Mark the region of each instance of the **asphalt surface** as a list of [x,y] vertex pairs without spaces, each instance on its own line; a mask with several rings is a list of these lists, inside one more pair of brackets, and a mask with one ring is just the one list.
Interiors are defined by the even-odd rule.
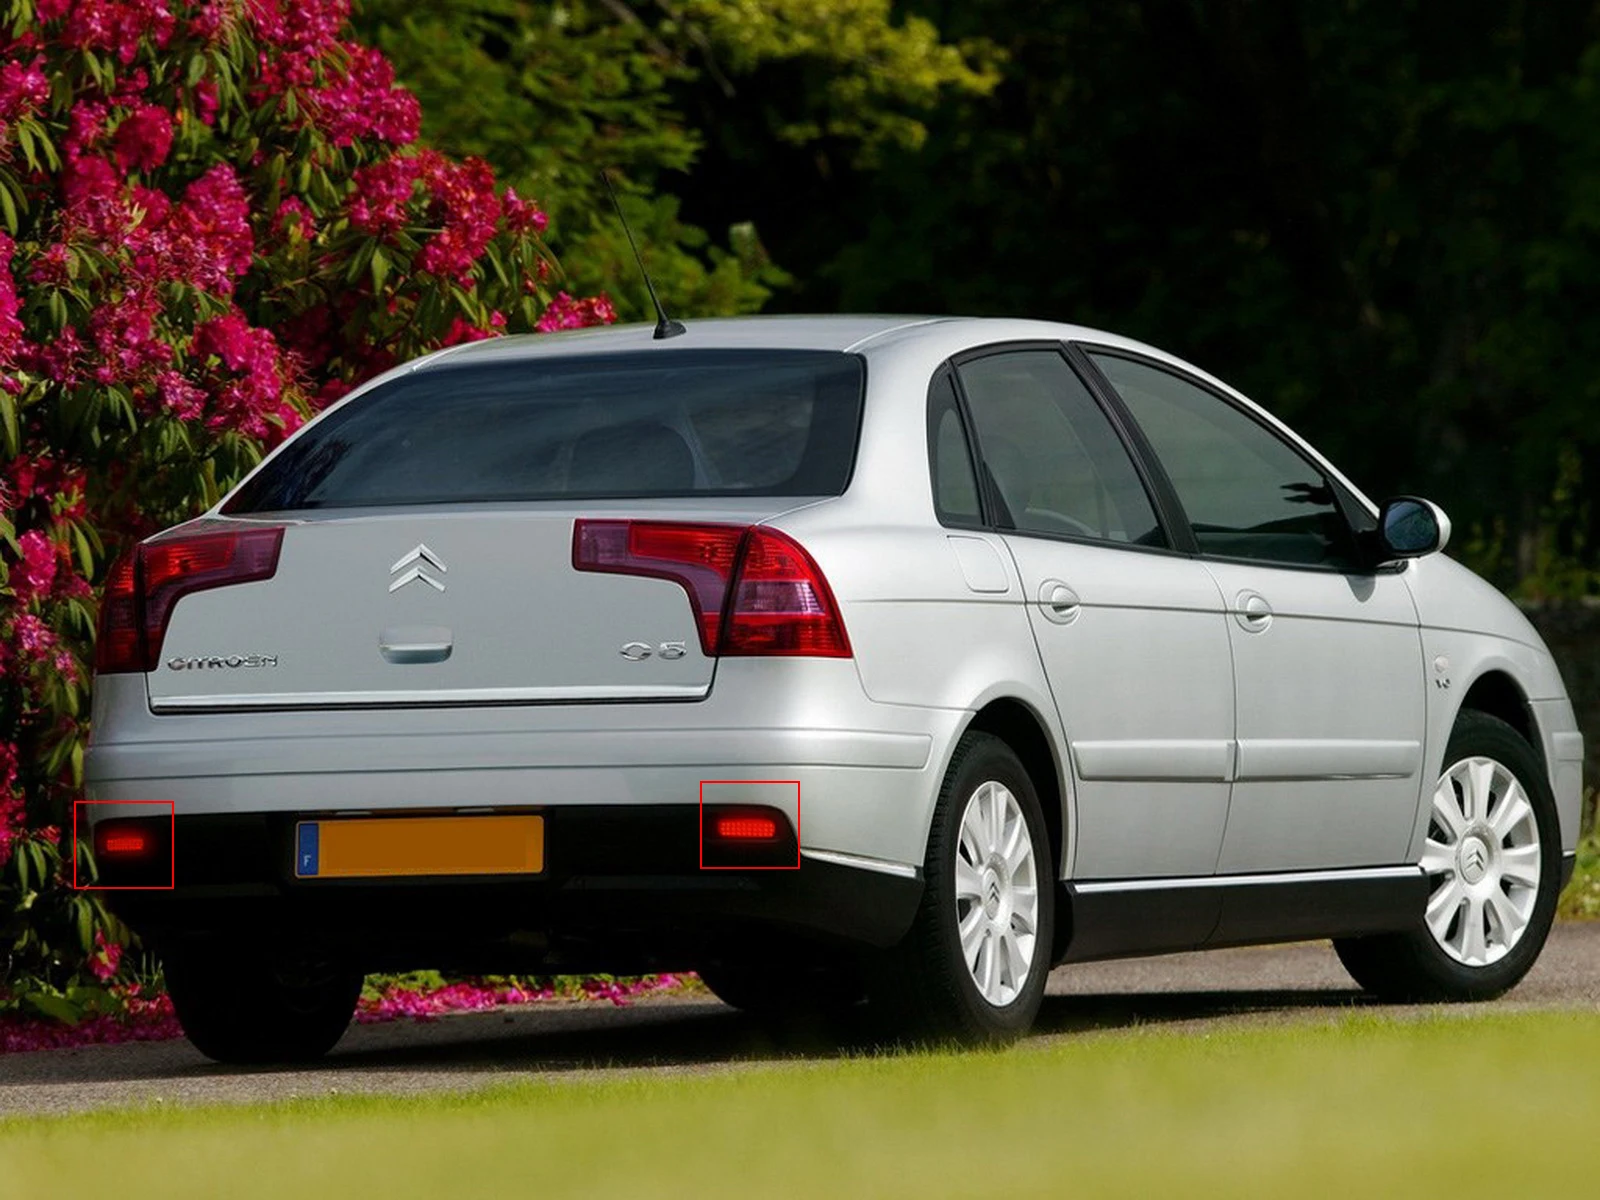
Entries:
[[[418,1094],[537,1079],[588,1082],[639,1074],[742,1069],[761,1062],[824,1060],[853,1050],[849,1037],[802,1032],[779,1041],[755,1022],[705,995],[640,999],[623,1008],[595,1002],[551,1003],[486,1013],[456,1015],[425,1023],[402,1022],[354,1027],[324,1062],[313,1069],[231,1069],[208,1062],[183,1040],[0,1055],[0,1115],[71,1113],[110,1106],[238,1103],[355,1092]],[[1054,972],[1032,1043],[1156,1024],[1199,1029],[1326,1019],[1344,1009],[1415,1014],[1433,1009],[1394,1009],[1368,1002],[1353,986],[1327,943],[1308,943],[1068,966]],[[1516,990],[1493,1004],[1449,1009],[1465,1018],[1483,1012],[1536,1009],[1600,1012],[1600,927],[1600,922],[1559,925],[1535,968]]]

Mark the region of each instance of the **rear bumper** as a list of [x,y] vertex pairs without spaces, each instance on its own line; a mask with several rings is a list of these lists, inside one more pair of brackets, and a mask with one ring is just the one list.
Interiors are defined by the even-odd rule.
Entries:
[[[290,712],[155,716],[147,709],[142,676],[110,675],[96,681],[93,739],[85,759],[86,796],[91,800],[158,801],[186,816],[509,808],[551,810],[587,804],[631,808],[698,804],[702,781],[786,781],[789,816],[799,829],[804,852],[866,859],[902,873],[922,863],[932,807],[948,754],[968,714],[961,711],[873,703],[862,693],[850,660],[751,660],[720,674],[714,697],[697,704],[578,705],[344,712]],[[738,796],[728,788],[719,795],[727,802],[769,803],[765,795]]]
[[[921,879],[808,859],[796,870],[699,870],[699,813],[697,805],[567,806],[545,810],[547,868],[539,876],[424,880],[306,880],[293,877],[293,832],[299,813],[180,816],[174,822],[173,889],[104,892],[110,906],[153,945],[222,937],[231,943],[281,945],[349,958],[368,970],[428,967],[489,972],[519,970],[623,972],[678,969],[787,936],[845,945],[888,946],[905,935],[922,895]],[[101,884],[118,884],[116,868],[102,865]]]

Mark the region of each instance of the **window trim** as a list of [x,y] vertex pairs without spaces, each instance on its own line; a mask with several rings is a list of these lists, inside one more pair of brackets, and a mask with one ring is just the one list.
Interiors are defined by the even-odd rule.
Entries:
[[[991,343],[969,348],[950,355],[930,377],[930,389],[941,373],[948,372],[955,386],[960,411],[979,478],[980,503],[987,532],[1102,548],[1187,557],[1194,553],[1184,547],[1192,538],[1186,521],[1175,525],[1159,494],[1158,476],[1152,473],[1136,445],[1131,442],[1118,404],[1110,405],[1093,377],[1087,377],[1074,360],[1067,341],[1044,338]],[[1001,507],[997,499],[997,488],[987,462],[960,371],[963,365],[987,357],[1026,351],[1046,351],[1056,354],[1083,386],[1104,417],[1128,457],[1167,545],[1159,546],[1058,532],[1027,530],[1001,525],[996,518]],[[1174,537],[1181,528],[1182,538]]]
[[[1329,468],[1297,442],[1230,395],[1182,367],[1165,360],[1130,349],[1087,341],[1076,341],[1071,344],[1081,354],[1085,370],[1104,388],[1108,399],[1126,418],[1149,458],[1150,469],[1160,478],[1163,491],[1168,492],[1193,556],[1208,561],[1346,577],[1396,573],[1406,564],[1381,565],[1371,562],[1368,541],[1351,520],[1351,510],[1363,507],[1342,483],[1329,473]],[[1337,511],[1361,560],[1354,571],[1340,567],[1221,555],[1203,550],[1194,536],[1192,523],[1165,468],[1134,415],[1111,382],[1094,362],[1093,355],[1117,358],[1168,374],[1210,395],[1243,416],[1305,463],[1333,494]]]

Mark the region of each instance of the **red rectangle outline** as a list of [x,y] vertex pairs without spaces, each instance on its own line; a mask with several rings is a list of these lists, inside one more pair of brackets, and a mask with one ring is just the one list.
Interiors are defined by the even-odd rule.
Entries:
[[[73,886],[75,890],[107,891],[112,890],[175,890],[175,801],[149,800],[86,800],[80,799],[73,802],[72,829]],[[117,805],[142,805],[147,806],[165,804],[169,807],[169,849],[171,853],[168,885],[79,885],[77,874],[78,807],[86,804]]]
[[[801,866],[800,840],[801,820],[801,786],[799,780],[703,780],[699,782],[698,839],[699,869],[704,871],[715,870],[798,870]],[[707,866],[704,862],[704,787],[708,784],[793,784],[796,789],[795,833],[797,850],[796,863],[792,866]]]

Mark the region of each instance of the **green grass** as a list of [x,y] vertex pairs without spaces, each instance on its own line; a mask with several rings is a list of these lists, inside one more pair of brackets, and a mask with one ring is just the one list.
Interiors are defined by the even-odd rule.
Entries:
[[1004,1053],[930,1054],[750,1067],[704,1074],[654,1074],[601,1082],[556,1082],[419,1098],[341,1096],[262,1107],[111,1111],[81,1117],[0,1121],[0,1196],[230,1197],[339,1196],[411,1197],[620,1195],[645,1197],[894,1196],[1450,1196],[1555,1196],[1585,1185],[1600,1102],[1588,1065],[1600,1059],[1600,1023],[1592,1014],[1463,1010],[1406,1019],[1356,1013],[1263,1028],[1147,1028],[1034,1041]]

